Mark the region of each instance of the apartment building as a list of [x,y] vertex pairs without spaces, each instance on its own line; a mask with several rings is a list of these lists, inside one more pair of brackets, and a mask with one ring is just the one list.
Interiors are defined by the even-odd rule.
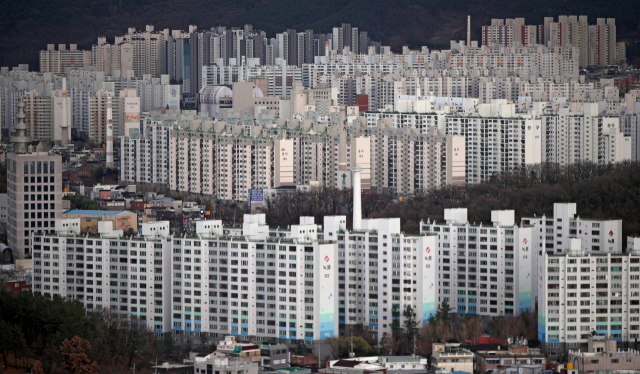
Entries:
[[153,111],[142,119],[139,133],[131,133],[126,136],[120,137],[120,157],[121,163],[119,180],[140,183],[168,184],[170,175],[169,148],[170,131],[178,124],[182,124],[187,121],[198,120],[203,120],[205,114],[187,110],[172,110],[164,112]]
[[437,268],[437,283],[433,284],[435,301],[437,305],[446,300],[457,313],[463,315],[478,315],[484,318],[502,316],[516,316],[535,307],[536,289],[532,288],[534,247],[533,242],[534,228],[530,225],[516,226],[514,211],[491,211],[492,222],[487,225],[467,222],[467,208],[457,208],[444,210],[445,222],[420,221],[420,233],[432,233],[438,236],[438,248],[433,250]]
[[[466,158],[466,183],[478,183],[488,180],[493,174],[503,171],[538,163],[542,161],[540,151],[542,134],[540,120],[527,116],[517,116],[512,114],[513,106],[497,100],[496,106],[483,108],[487,110],[475,115],[456,115],[446,117],[446,127],[445,134],[453,136],[464,136],[465,140]],[[495,107],[500,115],[494,117],[491,113]]]
[[111,84],[106,84],[107,88],[98,90],[95,96],[88,98],[88,138],[92,141],[105,144],[107,136],[106,130],[107,128],[108,112],[111,112],[113,127],[113,136],[116,137],[127,135],[132,131],[137,131],[140,126],[140,99],[134,89],[126,89],[115,92],[115,85]]
[[570,238],[577,238],[582,239],[581,251],[598,253],[617,252],[622,252],[622,221],[613,219],[607,220],[581,219],[576,213],[576,203],[555,203],[553,216],[548,217],[544,214],[540,217],[523,217],[521,222],[525,225],[533,225],[537,234],[535,240],[539,250],[559,253],[564,251]]
[[[562,253],[572,238],[578,238],[582,240],[582,251],[595,253],[618,252],[622,250],[621,236],[622,232],[622,220],[604,220],[582,219],[576,215],[576,203],[554,203],[554,215],[550,218],[545,215],[538,217],[523,217],[521,221],[523,225],[531,225],[535,228],[533,241],[536,251],[547,251],[551,253]],[[533,269],[542,269],[543,265],[540,258],[540,252],[538,255],[533,257]],[[535,289],[539,289],[539,278],[534,278],[531,286]]]
[[[36,291],[48,295],[58,294],[65,297],[82,300],[89,311],[104,309],[136,314],[149,325],[153,324],[155,333],[172,333],[181,339],[189,340],[203,332],[226,335],[277,337],[305,340],[332,337],[339,324],[333,313],[337,308],[336,292],[329,282],[334,276],[336,262],[331,245],[297,239],[297,244],[292,240],[285,244],[282,240],[269,244],[262,215],[262,223],[249,224],[250,218],[245,219],[245,238],[223,240],[221,221],[201,221],[196,223],[197,238],[170,238],[168,222],[142,223],[142,236],[125,240],[110,224],[99,225],[99,235],[94,238],[79,235],[79,219],[58,220],[55,238],[44,235],[34,237],[35,248],[41,248],[35,256],[38,270]],[[248,259],[275,257],[276,245],[285,253],[277,265]],[[278,268],[285,268],[280,278],[282,296],[277,296],[275,279],[264,279]],[[48,255],[59,255],[60,262],[49,265]],[[324,269],[303,276],[305,267]],[[278,328],[276,315],[278,311],[286,316]],[[296,313],[304,313],[304,324],[298,326]],[[313,291],[313,284],[319,284],[321,280],[326,287]],[[60,286],[60,278],[56,274],[62,274],[67,286]],[[67,248],[66,252],[55,254],[59,247]],[[299,278],[303,278],[308,286],[301,286]]]
[[[538,338],[551,356],[566,355],[571,351],[591,352],[593,338],[609,338],[617,342],[628,342],[638,338],[640,331],[640,292],[636,290],[639,286],[640,272],[640,255],[638,251],[639,239],[629,237],[627,241],[627,252],[621,252],[619,243],[614,243],[614,239],[607,239],[606,249],[597,252],[585,238],[577,235],[568,239],[562,250],[550,251],[540,251],[539,257],[538,290]],[[620,237],[615,232],[611,237]]]
[[543,129],[542,144],[544,161],[553,162],[563,165],[567,165],[582,161],[587,161],[600,164],[609,164],[632,159],[632,138],[625,135],[624,130],[620,124],[620,117],[600,115],[597,103],[583,103],[580,111],[575,112],[565,107],[541,116],[541,125]]
[[71,98],[67,96],[66,83],[66,79],[63,78],[62,89],[51,92],[51,96],[38,96],[36,90],[31,90],[25,98],[27,116],[26,121],[27,125],[31,130],[27,133],[34,139],[49,143],[54,143],[60,145],[71,143],[72,114],[71,109]]
[[75,69],[92,65],[92,52],[90,51],[78,50],[76,44],[70,44],[68,50],[65,44],[60,44],[57,51],[54,44],[48,44],[46,50],[40,51],[39,63],[40,67],[40,72],[49,72],[57,74],[65,74],[67,68]]
[[264,96],[285,98],[289,96],[295,82],[302,82],[302,70],[296,66],[269,65],[263,66],[225,66],[209,65],[202,67],[202,88],[209,86],[229,85],[238,82],[247,82],[257,77],[266,78],[267,84],[267,91],[262,93]]
[[377,127],[366,127],[364,133],[370,140],[370,155],[371,185],[377,191],[391,194],[395,196],[411,195],[419,192],[423,192],[446,185],[464,185],[465,167],[466,160],[464,140],[463,136],[447,136],[436,128],[432,126],[426,134],[420,133],[418,129],[405,127],[397,130],[391,126],[391,119],[378,121]]
[[501,19],[491,19],[491,26],[482,26],[481,35],[482,33],[482,45],[491,46],[513,46],[515,43],[515,35],[520,32],[521,26],[524,26],[524,18],[518,18],[514,19],[507,19],[506,21]]

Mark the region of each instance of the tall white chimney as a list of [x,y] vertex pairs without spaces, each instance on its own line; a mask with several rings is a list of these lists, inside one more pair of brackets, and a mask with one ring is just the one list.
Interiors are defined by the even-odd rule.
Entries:
[[106,168],[113,168],[113,135],[112,112],[112,98],[108,96],[107,101],[107,113],[106,136]]
[[352,169],[353,175],[353,230],[362,230],[362,219],[361,196],[361,174],[362,168],[357,165]]
[[471,45],[471,24],[470,26],[471,21],[471,17],[472,16],[468,15],[467,20],[467,47],[470,47]]

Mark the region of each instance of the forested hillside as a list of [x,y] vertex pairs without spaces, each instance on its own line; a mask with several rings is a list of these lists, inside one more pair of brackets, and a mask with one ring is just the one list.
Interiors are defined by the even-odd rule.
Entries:
[[[567,167],[560,167],[554,164],[541,164],[497,175],[490,182],[463,187],[447,187],[398,201],[381,194],[365,194],[362,198],[363,217],[401,217],[402,229],[408,233],[418,233],[420,220],[432,220],[443,221],[445,208],[463,207],[468,209],[468,222],[473,223],[491,223],[491,210],[511,209],[515,211],[517,224],[520,218],[553,214],[553,204],[557,202],[576,202],[577,214],[584,218],[622,219],[624,244],[627,236],[640,234],[640,224],[638,214],[640,210],[640,164],[628,162],[615,165],[597,165],[589,163],[581,163]],[[270,225],[283,227],[299,223],[299,216],[314,216],[317,223],[322,224],[322,217],[326,214],[346,214],[349,228],[352,211],[351,191],[324,189],[312,193],[284,194],[269,202],[266,218]]]
[[[251,23],[255,28],[265,30],[270,36],[287,28],[305,29],[311,28],[320,33],[330,32],[331,27],[347,22],[368,32],[371,37],[397,50],[404,45],[415,47],[423,45],[437,48],[448,45],[450,38],[465,39],[467,13],[472,16],[474,39],[478,39],[481,25],[490,22],[491,18],[525,17],[528,24],[540,24],[545,16],[557,16],[563,14],[587,14],[593,25],[597,17],[615,17],[618,25],[618,38],[631,42],[640,39],[640,1],[624,0],[613,2],[598,0],[568,0],[560,2],[552,0],[529,1],[467,0],[337,0],[315,1],[279,0],[171,0],[0,0],[0,66],[13,66],[19,63],[29,63],[32,69],[37,67],[39,50],[44,49],[48,43],[61,44],[77,43],[81,48],[88,48],[101,36],[112,37],[126,32],[127,27],[143,28],[152,23],[156,28],[185,29],[192,23],[203,29],[218,25],[235,26]],[[633,56],[638,47],[632,47],[629,54]]]

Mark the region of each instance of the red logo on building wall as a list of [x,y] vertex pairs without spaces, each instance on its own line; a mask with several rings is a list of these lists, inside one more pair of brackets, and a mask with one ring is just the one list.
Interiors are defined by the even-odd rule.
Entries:
[[613,236],[613,231],[610,231],[609,234],[609,236]]
[[528,242],[526,238],[524,238],[523,243],[526,245]]
[[329,262],[330,259],[329,256],[325,256],[324,260],[326,261],[324,262]]
[[429,254],[431,251],[430,247],[427,247],[426,249],[426,253]]

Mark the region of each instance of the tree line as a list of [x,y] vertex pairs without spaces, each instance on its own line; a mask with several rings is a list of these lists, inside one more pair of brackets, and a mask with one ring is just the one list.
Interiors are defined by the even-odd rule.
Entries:
[[454,339],[463,344],[475,344],[473,340],[486,334],[504,340],[510,337],[527,337],[529,346],[534,348],[540,345],[537,335],[537,312],[526,311],[515,317],[499,317],[491,320],[473,315],[457,315],[445,299],[438,307],[436,313],[431,315],[427,321],[418,320],[416,314],[411,305],[406,305],[402,311],[397,306],[392,309],[391,334],[384,333],[378,340],[373,338],[371,332],[361,329],[355,331],[348,336],[336,337],[326,340],[330,350],[325,354],[324,359],[349,357],[349,353],[353,350],[356,357],[375,355],[407,355],[415,353],[424,357],[431,357],[433,343]]
[[194,347],[213,349],[204,341],[199,341],[178,348],[174,343],[170,333],[158,338],[151,329],[153,321],[143,321],[138,317],[128,314],[121,314],[107,310],[96,312],[87,312],[82,302],[58,297],[48,298],[29,291],[22,291],[14,295],[5,289],[0,289],[0,365],[6,370],[11,368],[29,370],[33,369],[35,373],[49,374],[54,373],[94,373],[108,371],[116,373],[125,372],[135,364],[138,369],[148,368],[151,362],[157,358],[161,360],[171,359],[178,360],[187,356],[189,351]]
[[[362,210],[364,218],[401,217],[402,230],[408,233],[419,233],[419,222],[428,219],[442,221],[444,217],[444,208],[467,207],[469,223],[491,222],[491,210],[514,209],[517,223],[521,218],[553,214],[553,204],[560,202],[575,202],[579,216],[597,219],[622,219],[623,237],[640,234],[640,223],[637,213],[640,209],[640,163],[631,162],[603,165],[586,162],[582,162],[568,166],[546,163],[527,166],[496,174],[488,182],[464,186],[448,186],[424,192],[419,192],[400,201],[382,194],[370,193],[362,195]],[[321,224],[323,215],[341,214],[347,216],[347,226],[350,227],[352,209],[352,191],[322,187],[309,192],[294,192],[277,195],[266,201],[265,211],[269,224],[283,227],[299,223],[299,217],[307,215],[316,217],[316,223]]]
[[538,330],[537,312],[525,311],[515,317],[503,316],[488,320],[474,315],[458,315],[445,299],[438,307],[436,313],[430,316],[425,327],[420,328],[420,340],[418,345],[421,352],[431,355],[432,343],[454,339],[464,344],[468,341],[472,344],[476,344],[473,340],[485,334],[505,341],[508,337],[527,337],[529,346],[533,348],[537,347],[541,344],[536,337]]

